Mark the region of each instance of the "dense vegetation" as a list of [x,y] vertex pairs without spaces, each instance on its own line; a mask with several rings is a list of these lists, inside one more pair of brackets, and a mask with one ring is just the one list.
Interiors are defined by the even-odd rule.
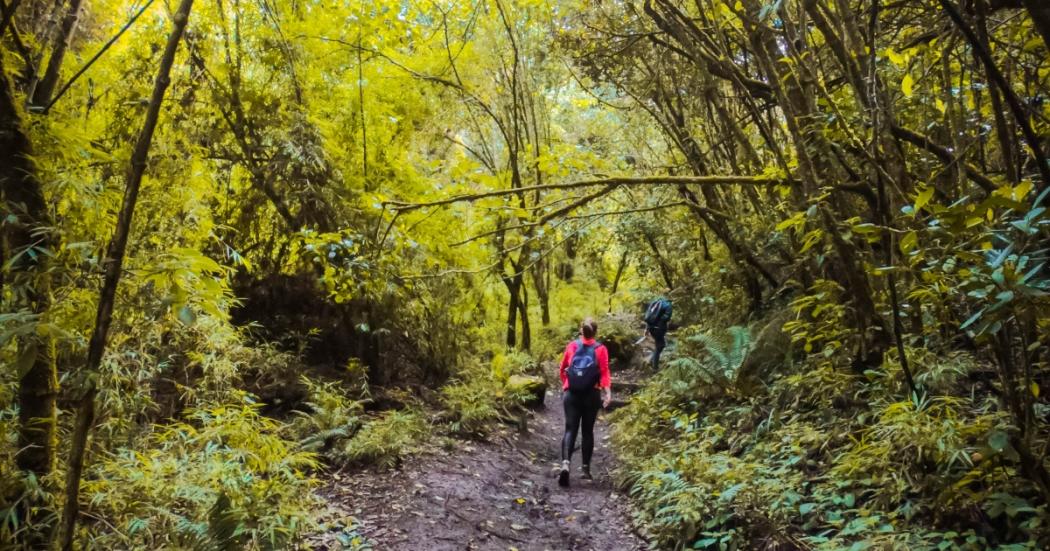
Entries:
[[615,313],[618,341],[630,342],[628,320],[656,289],[671,287],[678,326],[664,367],[615,419],[621,483],[631,492],[639,526],[659,548],[770,549],[1013,549],[1050,547],[1048,432],[1050,245],[1050,6],[1041,0],[724,0],[411,2],[6,0],[0,6],[0,193],[3,199],[0,343],[0,542],[20,548],[283,548],[300,543],[317,524],[321,498],[311,491],[331,468],[395,466],[429,439],[483,438],[497,422],[516,421],[529,394],[519,376],[540,374],[582,316]]

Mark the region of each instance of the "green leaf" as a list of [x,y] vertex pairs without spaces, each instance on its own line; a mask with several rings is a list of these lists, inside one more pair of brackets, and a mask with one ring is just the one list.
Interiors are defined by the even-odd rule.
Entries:
[[179,310],[178,314],[178,318],[181,323],[188,326],[193,324],[196,320],[196,315],[190,307],[189,305],[183,305]]
[[916,247],[918,239],[916,232],[912,231],[906,234],[901,240],[899,246],[902,253],[906,255]]
[[913,94],[913,90],[914,80],[910,74],[906,74],[903,79],[901,83],[901,89],[905,97],[911,97]]
[[985,310],[983,308],[969,318],[960,326],[960,330],[964,329],[968,327],[974,323],[984,314]]
[[914,206],[915,212],[921,209],[928,204],[933,195],[935,190],[933,186],[928,186],[922,190],[918,193],[915,201]]
[[1009,436],[1005,431],[999,430],[995,430],[989,435],[988,442],[991,449],[997,452],[1003,452],[1009,445]]
[[37,355],[38,347],[36,341],[31,341],[22,351],[18,359],[16,368],[18,378],[21,379],[31,369],[35,362]]
[[859,540],[861,541],[854,542],[849,549],[851,551],[862,551],[868,549],[872,547],[872,543],[868,540]]

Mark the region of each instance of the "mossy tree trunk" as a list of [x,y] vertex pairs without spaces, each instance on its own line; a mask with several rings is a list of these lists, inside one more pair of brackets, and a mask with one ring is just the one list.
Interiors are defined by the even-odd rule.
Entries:
[[[36,167],[32,160],[31,142],[22,127],[22,119],[1,58],[0,60],[0,191],[3,197],[5,216],[15,222],[4,224],[4,248],[9,264],[4,282],[11,285],[12,304],[5,305],[5,312],[27,306],[40,324],[50,307],[50,284],[45,250],[53,247],[49,213]],[[17,365],[19,376],[19,450],[16,457],[19,468],[41,477],[49,473],[54,463],[57,381],[53,339],[44,331],[33,331],[34,335],[25,337],[20,341]]]

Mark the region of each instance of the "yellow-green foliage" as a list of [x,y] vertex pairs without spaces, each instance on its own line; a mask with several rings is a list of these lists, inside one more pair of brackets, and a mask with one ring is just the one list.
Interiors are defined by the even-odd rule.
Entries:
[[364,423],[362,427],[352,439],[346,441],[342,451],[342,459],[349,463],[374,465],[380,468],[389,468],[398,464],[404,456],[414,451],[425,441],[429,431],[429,425],[423,413],[413,409],[386,411],[379,417]]
[[295,417],[286,427],[285,433],[292,439],[299,442],[302,448],[323,453],[332,459],[330,447],[337,441],[351,437],[361,427],[363,404],[348,397],[345,390],[336,383],[317,383],[305,377],[302,380],[310,395],[304,405],[309,411],[295,411]]
[[[615,419],[614,441],[625,463],[619,474],[634,495],[639,517],[662,546],[710,549],[742,549],[776,545],[831,549],[983,549],[1000,545],[1034,545],[1048,537],[1043,524],[1047,519],[1045,505],[1039,505],[1031,485],[1012,475],[1014,452],[1009,444],[1007,415],[978,395],[922,396],[898,402],[877,398],[901,393],[899,367],[890,358],[882,369],[857,378],[833,369],[822,354],[816,354],[790,375],[775,378],[768,390],[752,397],[725,393],[719,381],[695,378],[696,371],[670,367],[653,379]],[[948,388],[949,373],[963,378],[979,364],[959,353],[948,355],[918,354],[917,376],[937,388]],[[975,513],[1002,525],[996,536],[970,520]],[[700,357],[689,360],[698,365],[720,362]]]
[[486,433],[495,421],[512,417],[511,409],[519,406],[528,398],[528,394],[520,390],[508,387],[505,380],[482,376],[465,380],[447,385],[441,389],[441,403],[453,419],[448,427],[452,432],[477,436]]
[[495,353],[487,374],[483,364],[477,364],[467,367],[459,376],[464,379],[471,380],[478,378],[489,379],[499,382],[504,382],[513,375],[538,374],[540,370],[532,356],[527,353],[519,351],[501,351]]
[[312,510],[316,507],[310,490],[314,480],[305,472],[318,464],[313,454],[296,450],[295,444],[280,438],[280,424],[259,414],[259,406],[245,396],[242,403],[197,408],[187,412],[185,421],[159,427],[134,449],[122,448],[100,458],[84,482],[87,520],[79,536],[84,548],[199,548],[203,547],[281,549],[310,526]]
[[495,354],[490,364],[477,362],[464,367],[454,380],[441,389],[441,405],[450,418],[449,429],[454,433],[475,436],[482,436],[500,419],[508,419],[520,413],[518,409],[529,397],[527,390],[508,385],[508,379],[513,376],[528,375],[542,375],[536,361],[530,355],[520,352],[500,352]]

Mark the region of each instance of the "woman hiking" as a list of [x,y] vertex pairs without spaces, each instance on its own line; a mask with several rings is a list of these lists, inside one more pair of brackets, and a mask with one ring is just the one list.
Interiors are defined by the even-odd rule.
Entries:
[[567,344],[560,366],[560,378],[562,383],[565,420],[565,431],[561,445],[562,466],[558,478],[559,486],[569,487],[569,466],[579,428],[582,423],[582,479],[593,479],[589,468],[594,446],[593,430],[599,408],[608,406],[611,400],[611,381],[608,363],[608,352],[604,345],[596,341],[597,324],[592,318],[586,318],[580,326],[580,338]]

